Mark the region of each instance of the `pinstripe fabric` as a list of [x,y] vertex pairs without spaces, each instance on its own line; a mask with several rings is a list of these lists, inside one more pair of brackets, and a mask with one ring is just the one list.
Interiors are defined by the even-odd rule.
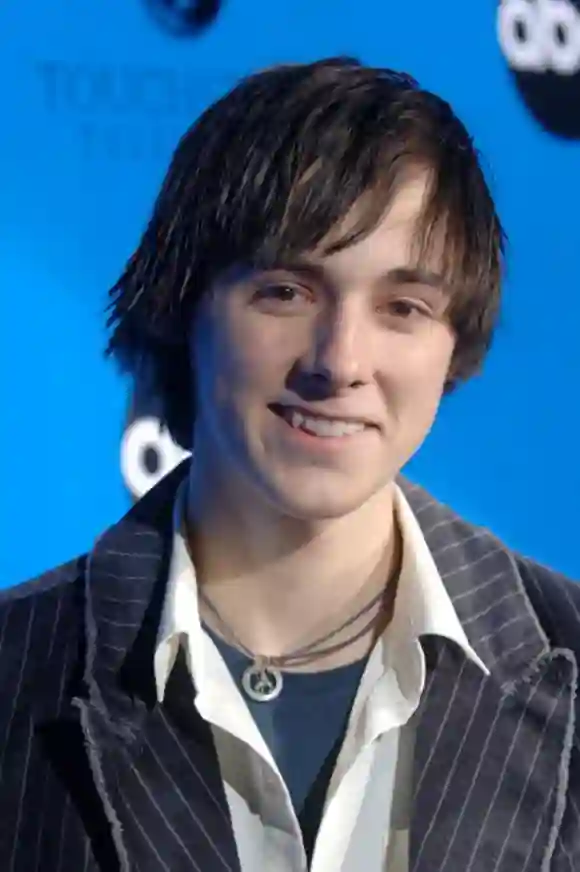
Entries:
[[575,657],[570,651],[553,651],[533,609],[514,559],[486,530],[470,528],[415,487],[407,487],[408,496],[470,642],[492,672],[488,679],[441,639],[424,641],[433,666],[429,686],[422,703],[418,730],[411,870],[484,870],[491,872],[548,868],[563,812],[574,717],[574,702],[577,672]]
[[[168,568],[173,492],[186,469],[180,467],[100,539],[87,560],[72,562],[32,583],[0,593],[0,869],[4,872],[162,872],[239,870],[211,733],[194,712],[191,680],[182,660],[177,662],[163,707],[156,703],[152,660]],[[547,872],[571,872],[580,868],[580,743],[575,724],[576,654],[580,645],[580,587],[530,562],[513,556],[489,532],[467,525],[417,487],[401,482],[471,643],[492,673],[486,678],[453,644],[438,638],[423,639],[429,667],[428,685],[418,714],[410,861],[413,872]]]

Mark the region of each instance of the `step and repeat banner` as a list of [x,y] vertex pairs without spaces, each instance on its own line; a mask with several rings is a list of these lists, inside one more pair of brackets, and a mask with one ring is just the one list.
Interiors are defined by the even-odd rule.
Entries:
[[407,71],[451,101],[477,137],[510,239],[509,268],[502,324],[484,375],[446,400],[432,436],[406,472],[469,518],[492,528],[512,546],[580,579],[578,539],[580,478],[580,243],[577,217],[580,200],[580,0],[412,0],[160,0],[4,0],[0,5],[2,120],[0,140],[1,425],[0,586],[12,585],[82,551],[184,455],[159,428],[155,397],[146,384],[130,385],[103,359],[105,296],[137,241],[177,139],[199,112],[246,72],[272,64],[342,54]]

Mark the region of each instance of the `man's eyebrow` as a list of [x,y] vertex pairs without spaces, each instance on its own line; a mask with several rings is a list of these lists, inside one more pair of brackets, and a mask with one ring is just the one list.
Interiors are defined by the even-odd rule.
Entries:
[[398,267],[388,271],[382,276],[386,281],[398,284],[417,284],[426,285],[444,291],[449,291],[449,284],[445,277],[439,272],[418,266],[413,267]]
[[321,279],[325,276],[327,272],[322,264],[303,257],[294,257],[290,259],[284,258],[268,264],[256,264],[256,268],[257,272],[265,274],[282,272],[314,278]]
[[[415,266],[401,266],[390,269],[381,274],[378,279],[378,284],[409,285],[425,285],[445,292],[449,292],[449,282],[441,272],[417,265]],[[303,257],[294,257],[290,259],[285,258],[273,264],[259,266],[258,271],[263,273],[282,272],[313,279],[322,280],[328,275],[323,262],[319,262]]]

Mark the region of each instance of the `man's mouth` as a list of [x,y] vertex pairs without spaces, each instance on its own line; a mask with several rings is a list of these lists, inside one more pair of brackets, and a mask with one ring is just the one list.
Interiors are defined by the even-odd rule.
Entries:
[[278,404],[272,404],[270,407],[272,411],[287,422],[293,429],[300,430],[311,435],[326,438],[334,438],[351,436],[362,432],[370,426],[366,422],[353,420],[342,420],[338,418],[330,418],[326,416],[318,416],[301,410],[295,407]]

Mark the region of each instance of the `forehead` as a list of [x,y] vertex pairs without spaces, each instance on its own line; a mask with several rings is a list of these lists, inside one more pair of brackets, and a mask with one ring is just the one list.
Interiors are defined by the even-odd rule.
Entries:
[[351,211],[308,256],[325,268],[347,273],[352,271],[363,277],[402,267],[427,267],[432,270],[439,270],[442,264],[443,246],[442,233],[430,234],[429,245],[425,245],[425,220],[430,188],[429,175],[417,173],[400,184],[391,200],[371,229],[348,245],[341,245],[341,240],[347,238],[357,226],[364,223],[369,204],[361,200]]

